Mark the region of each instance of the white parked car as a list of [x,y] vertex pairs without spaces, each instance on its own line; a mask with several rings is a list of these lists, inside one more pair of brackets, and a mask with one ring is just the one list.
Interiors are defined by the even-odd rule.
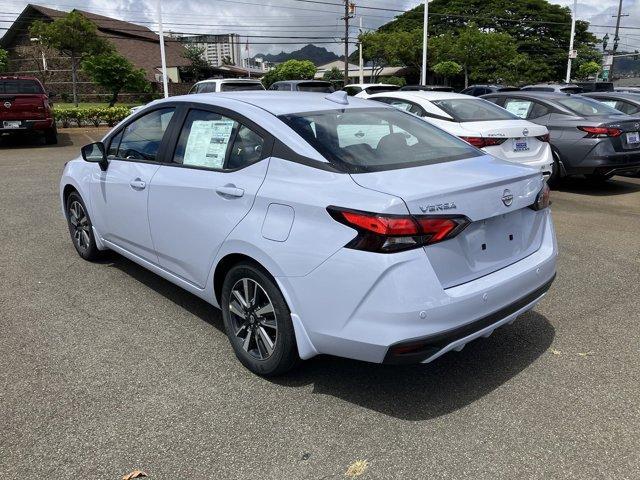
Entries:
[[401,88],[396,85],[391,84],[375,83],[364,83],[360,84],[350,84],[345,86],[342,90],[346,92],[350,96],[355,96],[359,98],[368,98],[372,95],[376,93],[397,91]]
[[260,90],[266,90],[259,79],[240,78],[223,78],[221,79],[209,79],[200,81],[194,84],[189,91],[188,94],[207,93],[213,93],[237,91]]
[[221,309],[225,328],[235,354],[246,367],[259,374],[274,375],[288,370],[298,360],[324,353],[377,363],[426,363],[477,338],[484,337],[533,307],[545,294],[555,277],[557,249],[546,182],[538,171],[496,159],[421,119],[384,105],[336,93],[238,92],[172,97],[154,102],[119,124],[99,142],[82,147],[82,156],[67,163],[60,182],[60,199],[74,247],[82,259],[93,260],[109,248]]
[[370,96],[371,100],[379,101],[414,114],[500,159],[528,165],[542,171],[546,178],[550,177],[553,169],[553,156],[549,141],[549,133],[546,127],[524,120],[489,101],[467,95],[444,92],[421,91],[411,92],[394,92],[380,93]]

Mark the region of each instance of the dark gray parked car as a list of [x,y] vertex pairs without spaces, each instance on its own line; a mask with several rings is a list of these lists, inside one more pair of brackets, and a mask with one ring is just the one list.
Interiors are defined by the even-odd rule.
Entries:
[[459,92],[459,93],[474,96],[481,96],[486,94],[509,91],[516,91],[521,90],[517,87],[513,86],[502,85],[496,84],[484,84],[480,85],[472,85]]
[[555,160],[554,171],[550,181],[557,181],[561,176],[583,174],[594,180],[604,181],[617,174],[632,174],[640,171],[640,117],[629,116],[601,102],[579,95],[530,91],[519,91],[490,94],[482,97],[499,105],[520,117],[547,127],[550,133],[550,141]]

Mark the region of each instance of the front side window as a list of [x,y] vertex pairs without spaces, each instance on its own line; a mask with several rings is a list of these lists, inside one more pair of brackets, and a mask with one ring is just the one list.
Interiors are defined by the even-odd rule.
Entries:
[[572,97],[563,98],[555,100],[561,105],[577,115],[586,116],[618,115],[623,113],[603,103],[595,100],[584,97]]
[[533,102],[529,100],[516,98],[511,98],[506,100],[504,104],[504,108],[509,112],[522,119],[526,119],[528,117],[529,113],[533,107]]
[[279,117],[336,167],[352,173],[404,168],[438,163],[476,156],[481,154],[474,148],[457,138],[415,117],[395,109],[383,108],[336,110],[283,115]]
[[264,139],[252,130],[234,120],[214,112],[199,110],[191,110],[187,116],[178,141],[174,155],[173,162],[181,165],[216,170],[235,169],[242,168],[261,159],[263,151]]
[[[174,113],[174,107],[155,110],[141,117],[127,125],[121,133],[122,137],[115,155],[119,158],[137,160],[156,161],[157,153],[165,132]],[[113,140],[108,153],[112,153],[113,145]],[[119,134],[113,139],[118,138]]]
[[452,117],[457,122],[487,121],[492,120],[511,120],[517,118],[514,114],[490,102],[483,99],[473,98],[465,98],[459,99],[455,99],[433,100],[432,103]]

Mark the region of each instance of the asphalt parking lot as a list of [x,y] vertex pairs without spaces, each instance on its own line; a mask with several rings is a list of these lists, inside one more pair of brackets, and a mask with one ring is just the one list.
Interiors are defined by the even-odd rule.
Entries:
[[74,250],[58,203],[58,181],[64,163],[77,154],[81,145],[100,138],[100,129],[61,131],[59,146],[48,147],[21,140],[0,140],[0,479],[118,479],[138,467],[154,479],[318,479],[341,478],[355,461],[367,460],[362,479],[493,478],[640,478],[640,179],[618,177],[598,188],[581,179],[568,180],[552,197],[560,254],[558,278],[548,295],[533,312],[497,332],[427,366],[386,367],[327,357],[314,358],[288,376],[269,380],[252,375],[236,361],[224,334],[220,314],[200,300],[116,254],[95,265],[81,260]]

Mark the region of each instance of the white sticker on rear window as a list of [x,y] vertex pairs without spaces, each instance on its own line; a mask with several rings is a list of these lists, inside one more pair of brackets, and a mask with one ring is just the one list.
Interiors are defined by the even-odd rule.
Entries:
[[185,151],[183,163],[185,165],[198,166],[218,169],[222,168],[235,121],[226,119],[224,120],[196,120],[192,123]]
[[527,118],[528,113],[531,107],[532,103],[531,101],[523,100],[508,100],[505,105],[505,109],[511,113],[521,118]]

